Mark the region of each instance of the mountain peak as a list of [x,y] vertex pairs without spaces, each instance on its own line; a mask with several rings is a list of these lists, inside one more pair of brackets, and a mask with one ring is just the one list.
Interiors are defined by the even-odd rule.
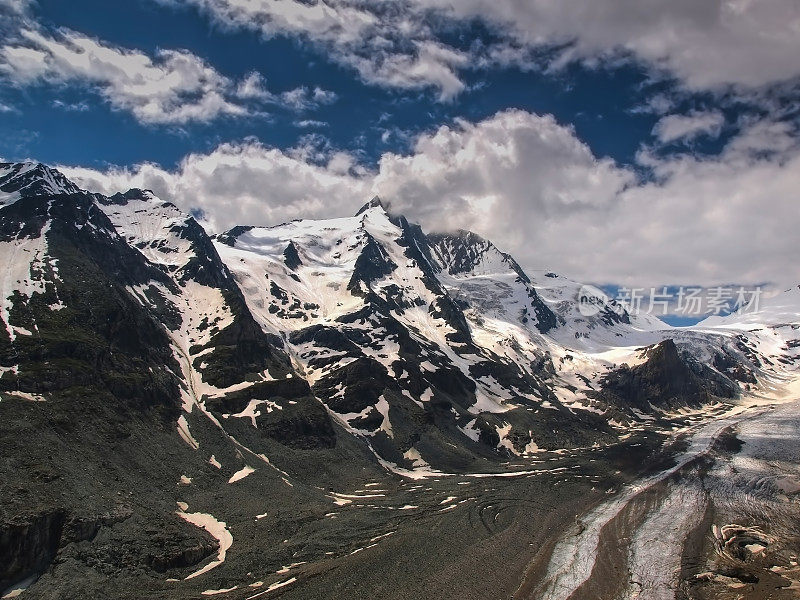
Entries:
[[469,230],[461,229],[456,229],[451,235],[456,238],[468,243],[472,243],[485,244],[492,246],[494,245],[490,241],[475,233]]
[[23,197],[72,193],[77,193],[82,190],[58,170],[38,162],[27,161],[16,163],[0,163],[0,207],[13,203]]
[[358,216],[370,210],[375,208],[379,208],[386,212],[387,207],[378,196],[374,196],[373,198],[361,207],[355,216]]
[[122,193],[123,197],[130,199],[142,199],[147,200],[156,198],[156,196],[151,190],[147,189],[135,188],[131,188],[123,194]]
[[131,201],[156,201],[160,202],[160,200],[151,190],[136,188],[132,188],[123,193],[119,192],[112,195],[107,198],[108,203],[124,205]]

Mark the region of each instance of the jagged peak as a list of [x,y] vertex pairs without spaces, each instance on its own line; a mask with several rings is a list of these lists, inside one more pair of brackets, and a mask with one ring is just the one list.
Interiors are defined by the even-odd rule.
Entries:
[[358,216],[372,209],[378,208],[387,213],[387,206],[383,202],[378,196],[374,196],[374,197],[361,207],[358,211],[355,216]]
[[428,235],[432,240],[441,241],[449,240],[452,241],[457,241],[472,245],[482,245],[488,248],[495,246],[491,241],[484,238],[478,234],[469,230],[461,229],[457,229],[451,231],[435,232]]
[[10,204],[23,197],[32,196],[79,193],[81,189],[58,170],[39,162],[31,161],[15,162],[0,162],[0,205]]
[[643,350],[643,356],[649,359],[661,359],[678,360],[679,356],[677,346],[672,338],[667,338],[658,343],[647,347]]
[[491,242],[468,230],[459,229],[451,232],[432,233],[427,236],[430,243],[435,249],[434,253],[437,257],[441,268],[453,274],[468,272],[477,265],[488,252],[495,250],[500,257],[504,259],[508,258],[505,254],[499,251]]
[[[58,170],[48,166],[43,163],[36,161],[21,161],[17,162],[0,162],[0,171],[11,171],[15,175],[22,175],[27,173],[36,172],[42,173],[49,171],[64,176]],[[3,173],[4,176],[7,173]]]
[[486,257],[493,253],[526,284],[530,284],[531,280],[513,256],[499,249],[494,243],[471,231],[462,229],[458,229],[451,232],[433,233],[428,235],[429,242],[436,248],[435,253],[439,261],[439,267],[453,275],[469,272]]
[[218,242],[234,248],[237,238],[241,235],[255,229],[255,226],[243,225],[238,225],[226,231],[215,235],[211,237]]
[[155,202],[172,207],[176,206],[169,202],[163,201],[150,190],[148,189],[132,188],[124,192],[118,192],[108,197],[108,203],[124,205],[131,201],[138,201]]
[[153,191],[149,189],[131,188],[122,194],[122,196],[128,199],[141,199],[146,200],[153,199],[157,199],[157,197]]

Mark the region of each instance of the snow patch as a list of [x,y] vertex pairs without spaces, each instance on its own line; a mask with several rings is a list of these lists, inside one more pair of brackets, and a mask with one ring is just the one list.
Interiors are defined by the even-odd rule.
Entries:
[[254,472],[255,472],[255,469],[249,466],[246,466],[241,469],[232,475],[228,481],[229,484],[231,484],[241,480],[245,478]]
[[187,420],[185,415],[181,415],[178,420],[177,425],[177,429],[178,433],[183,440],[194,450],[199,450],[199,444],[194,438],[191,434]]
[[218,520],[212,515],[205,513],[188,513],[184,511],[180,511],[176,513],[178,516],[194,526],[205,529],[211,536],[218,540],[219,546],[216,560],[212,561],[197,571],[189,575],[185,579],[192,579],[206,573],[224,563],[227,551],[231,546],[233,542],[233,535],[228,531],[226,523]]
[[281,582],[276,582],[271,585],[265,590],[249,597],[245,600],[251,600],[255,599],[275,590],[288,586],[297,581],[296,576],[289,579]]

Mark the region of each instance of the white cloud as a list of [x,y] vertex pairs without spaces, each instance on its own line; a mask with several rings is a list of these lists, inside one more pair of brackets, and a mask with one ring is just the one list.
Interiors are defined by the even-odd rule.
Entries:
[[671,0],[594,0],[590,2],[561,2],[550,0],[458,0],[413,0],[419,6],[436,9],[453,18],[462,19],[479,18],[494,24],[520,44],[522,48],[541,45],[562,46],[556,63],[565,64],[573,60],[589,60],[628,53],[658,69],[665,69],[693,89],[714,89],[731,84],[756,87],[796,77],[800,72],[800,63],[794,58],[800,54],[800,14],[796,0]]
[[[332,61],[353,69],[368,83],[404,90],[434,89],[442,102],[451,100],[466,89],[461,73],[467,69],[517,66],[554,69],[578,61],[591,65],[633,58],[650,66],[654,73],[675,76],[687,90],[725,92],[733,85],[740,94],[794,80],[800,75],[800,15],[796,0],[673,0],[594,0],[590,2],[557,2],[553,0],[400,0],[390,3],[359,0],[191,0],[157,0],[174,7],[193,5],[223,29],[246,29],[268,38],[280,35],[296,37],[320,47]],[[162,51],[153,56],[114,47],[70,31],[56,39],[40,34],[29,23],[24,42],[6,42],[2,50],[3,71],[17,82],[90,80],[114,106],[133,111],[140,120],[158,123],[209,119],[224,114],[247,114],[246,102],[266,102],[301,111],[331,101],[323,90],[300,88],[281,93],[270,93],[257,73],[236,86],[199,58],[185,51]],[[491,27],[498,38],[487,45],[473,39],[469,49],[453,47],[443,35],[477,18]],[[7,13],[26,14],[29,0],[7,0]],[[140,78],[150,84],[150,92],[137,85]]]
[[327,163],[316,164],[302,151],[289,153],[252,142],[238,144],[223,144],[208,154],[192,154],[183,159],[176,171],[168,171],[148,162],[131,169],[110,169],[104,172],[81,168],[58,167],[68,176],[87,189],[109,194],[135,187],[153,190],[161,198],[171,200],[186,210],[201,209],[207,217],[206,226],[213,231],[221,231],[239,224],[274,224],[300,217],[327,217],[340,212],[347,214],[356,210],[370,193],[370,178],[349,172],[356,161],[342,152],[331,155]]
[[278,95],[279,104],[296,111],[301,111],[317,107],[321,105],[331,104],[337,100],[337,95],[331,91],[324,90],[318,87],[311,89],[305,86],[301,86],[292,90],[284,92]]
[[335,92],[323,89],[315,86],[311,94],[311,100],[316,103],[321,104],[330,104],[336,101],[338,97]]
[[346,61],[357,68],[362,77],[368,82],[402,89],[419,89],[427,87],[433,87],[439,90],[439,101],[449,101],[466,88],[457,73],[458,68],[463,67],[470,61],[466,53],[460,52],[434,41],[427,40],[414,43],[416,50],[412,53],[392,52],[371,53],[367,56],[354,55],[346,57]]
[[303,87],[278,94],[267,91],[262,75],[253,72],[236,85],[192,53],[184,50],[160,50],[152,57],[140,51],[120,48],[72,31],[64,30],[55,38],[34,29],[29,28],[19,31],[17,40],[0,45],[0,76],[20,87],[42,83],[79,83],[91,85],[116,109],[129,111],[141,122],[151,124],[180,124],[192,121],[209,121],[224,115],[241,116],[258,114],[257,105],[267,103],[299,111],[336,101],[336,94],[319,88],[310,89]]
[[784,286],[800,281],[800,268],[796,260],[796,238],[800,223],[796,192],[800,184],[800,148],[789,125],[759,121],[748,125],[717,157],[701,158],[686,154],[664,159],[642,153],[641,160],[654,172],[654,181],[638,182],[632,171],[595,156],[570,128],[560,125],[552,118],[509,109],[479,123],[460,121],[419,137],[410,155],[384,154],[375,172],[365,171],[349,153],[321,153],[312,145],[285,152],[250,142],[223,145],[207,155],[191,154],[172,172],[147,164],[128,170],[95,171],[83,169],[64,170],[88,189],[111,192],[134,186],[149,188],[186,209],[201,208],[216,231],[238,224],[270,225],[298,217],[318,218],[348,215],[375,192],[391,203],[392,209],[422,223],[427,230],[472,229],[513,254],[528,269],[551,269],[586,281],[644,286],[775,282]]
[[724,116],[718,110],[708,112],[694,112],[684,115],[674,114],[663,117],[656,123],[653,132],[661,143],[668,143],[678,140],[688,141],[703,135],[718,137],[725,122]]
[[241,80],[236,89],[236,95],[241,98],[246,99],[272,100],[275,96],[265,88],[266,81],[260,73],[253,71]]
[[[601,61],[632,57],[649,65],[654,71],[670,73],[691,90],[720,90],[732,85],[753,89],[800,76],[800,15],[796,0],[594,0],[587,2],[540,0],[402,0],[390,3],[356,0],[188,0],[224,28],[253,30],[268,38],[278,35],[296,36],[323,47],[332,59],[353,68],[369,83],[404,89],[435,88],[443,101],[451,99],[465,88],[459,71],[480,66],[517,64],[527,68],[538,68],[540,61],[554,69],[577,60],[594,65]],[[493,28],[500,38],[486,47],[479,44],[466,53],[446,45],[440,32],[477,18]],[[546,48],[555,50],[546,60],[536,51]],[[175,0],[159,0],[164,4],[179,6]]]
[[556,124],[552,118],[508,110],[478,124],[463,123],[420,138],[411,156],[383,156],[375,188],[398,208],[421,220],[427,227],[444,228],[467,227],[493,240],[529,268],[552,269],[586,281],[640,286],[776,282],[787,285],[800,281],[800,267],[795,260],[796,232],[800,226],[796,191],[800,185],[800,148],[790,124],[763,122],[750,123],[717,157],[696,157],[687,153],[664,159],[643,155],[641,160],[653,170],[655,180],[637,183],[631,171],[595,157],[570,129]]
[[381,158],[379,172],[375,183],[377,192],[392,201],[397,209],[409,212],[436,229],[447,228],[454,214],[458,216],[461,226],[501,237],[514,246],[523,244],[530,234],[523,228],[499,231],[503,222],[536,223],[548,219],[555,219],[575,211],[598,211],[607,208],[623,188],[633,182],[633,175],[607,159],[597,159],[588,147],[577,139],[572,129],[558,124],[552,116],[540,116],[517,110],[507,110],[477,124],[459,120],[453,127],[445,126],[417,140],[412,154],[408,156],[386,154]]
[[[255,31],[267,38],[282,35],[299,37],[323,48],[334,61],[354,69],[365,82],[401,89],[414,90],[431,87],[437,89],[441,100],[450,100],[465,88],[457,73],[458,69],[468,65],[469,56],[439,41],[421,14],[406,0],[390,3],[364,2],[356,0],[335,0],[312,2],[301,0],[187,0],[223,28]],[[162,4],[175,7],[183,5],[171,0],[159,0]]]
[[58,99],[53,101],[52,105],[57,108],[70,112],[85,112],[90,110],[88,103],[84,102],[77,102],[71,103],[62,101]]
[[[631,274],[648,274],[670,283],[698,282],[707,285],[735,282],[759,283],[765,281],[786,285],[796,284],[800,279],[800,268],[793,258],[797,230],[800,223],[796,192],[800,179],[800,150],[792,133],[782,124],[759,123],[754,125],[732,141],[718,157],[706,158],[681,155],[654,162],[656,181],[631,188],[621,195],[619,204],[610,218],[623,218],[628,232],[624,235],[621,227],[614,228],[622,237],[615,241],[610,235],[596,236],[589,242],[612,241],[610,245],[598,244],[598,254],[592,259],[600,264],[612,264],[612,257],[619,252]],[[623,280],[624,270],[619,263],[616,269],[606,268],[608,280]],[[781,150],[764,154],[764,146]]]
[[31,29],[20,31],[21,42],[7,44],[0,48],[0,73],[18,85],[28,85],[40,82],[85,82],[94,85],[113,107],[131,112],[141,121],[147,123],[183,123],[195,120],[209,120],[223,114],[242,115],[247,113],[247,109],[228,100],[225,95],[231,82],[190,52],[179,50],[160,50],[154,59],[144,53],[114,47],[72,31],[63,31],[61,36],[54,38]]
[[294,125],[299,128],[320,128],[327,127],[328,123],[324,121],[317,120],[311,119],[306,119],[302,120],[294,121]]
[[335,102],[338,97],[334,92],[317,87],[310,89],[306,85],[280,93],[274,93],[266,89],[266,80],[259,72],[251,72],[238,85],[236,89],[236,96],[243,99],[252,99],[267,103],[275,104],[298,112]]
[[675,98],[670,97],[662,93],[658,93],[643,101],[642,103],[629,110],[634,114],[646,114],[665,115],[676,108],[676,103]]

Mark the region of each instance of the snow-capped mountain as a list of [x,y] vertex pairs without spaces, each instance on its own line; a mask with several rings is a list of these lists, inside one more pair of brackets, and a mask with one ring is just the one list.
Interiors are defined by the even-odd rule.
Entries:
[[741,360],[727,361],[717,359],[717,368],[723,373],[741,381],[743,355],[748,360],[755,375],[743,381],[748,386],[757,386],[768,395],[779,393],[786,389],[795,394],[800,390],[796,377],[797,371],[800,366],[800,286],[796,286],[770,297],[764,298],[755,310],[740,310],[728,316],[712,316],[699,323],[695,330],[711,335],[719,335],[731,340],[731,353],[738,352]]
[[[434,249],[421,231],[403,219],[391,217],[378,201],[371,201],[354,217],[321,221],[296,221],[271,228],[237,228],[218,237],[217,249],[244,292],[251,312],[266,330],[287,336],[287,345],[301,371],[335,419],[356,435],[366,438],[382,459],[405,468],[422,467],[451,468],[463,461],[462,453],[483,455],[487,450],[520,453],[536,447],[530,433],[542,429],[541,443],[580,445],[610,433],[594,414],[574,415],[564,410],[544,382],[549,376],[545,354],[531,346],[527,356],[480,339],[488,330],[471,326],[464,301],[453,295],[437,276],[444,266],[432,258]],[[531,289],[526,289],[524,303],[516,308],[520,332],[531,333],[523,320],[538,324],[533,306],[552,322],[554,318]],[[554,435],[553,420],[576,422]],[[529,320],[523,316],[527,309],[535,316]]]
[[[674,331],[653,316],[633,315],[602,297],[591,317],[578,310],[580,284],[549,272],[536,272],[531,279],[511,256],[471,232],[427,234],[401,216],[391,215],[376,197],[354,216],[320,221],[297,220],[269,228],[240,226],[211,239],[193,218],[147,191],[132,190],[109,197],[82,192],[57,171],[38,164],[5,164],[2,189],[17,199],[4,207],[6,231],[27,232],[6,238],[9,274],[5,279],[3,317],[11,344],[28,330],[16,316],[50,288],[56,296],[63,277],[58,268],[59,250],[49,246],[67,224],[63,237],[100,238],[121,250],[101,257],[117,266],[112,273],[127,297],[150,315],[166,337],[173,358],[180,364],[179,382],[184,410],[191,412],[193,405],[226,405],[228,395],[293,377],[304,380],[335,422],[367,442],[380,459],[405,470],[423,465],[449,469],[460,460],[444,447],[481,455],[493,451],[520,454],[543,448],[595,443],[613,436],[599,392],[604,376],[620,366],[641,363],[644,348],[672,338],[687,355],[723,354],[741,370],[752,372],[759,366],[724,353],[733,326],[706,322],[695,331]],[[266,399],[241,407],[249,415]],[[723,323],[740,323],[733,315]],[[18,364],[3,367],[13,373]]]
[[39,163],[0,163],[0,206],[5,206],[14,202],[23,196],[48,195],[67,193],[76,193],[81,190],[57,170],[51,169]]
[[[526,272],[512,257],[470,231],[431,234],[372,199],[356,215],[326,220],[298,220],[269,227],[239,226],[211,238],[191,216],[142,189],[106,196],[84,192],[55,170],[37,163],[0,164],[0,253],[4,271],[0,281],[0,437],[3,456],[17,457],[3,468],[3,509],[15,515],[31,493],[41,498],[36,520],[28,522],[31,544],[15,552],[15,564],[0,580],[4,584],[48,564],[63,539],[87,540],[105,523],[122,523],[115,530],[137,558],[163,570],[188,568],[218,552],[206,571],[222,563],[231,521],[237,523],[236,536],[257,536],[252,516],[265,501],[330,507],[351,501],[336,491],[349,482],[389,473],[411,478],[503,472],[509,461],[535,460],[541,453],[612,446],[655,419],[736,398],[743,393],[778,397],[797,382],[800,292],[792,290],[759,313],[709,320],[692,329],[672,329],[654,317],[630,314],[611,299],[589,298],[595,308],[588,317],[579,307],[581,284],[547,271]],[[188,533],[171,520],[177,503],[179,517],[212,533],[218,543]],[[116,492],[135,488],[136,518]],[[44,473],[31,484],[23,476],[27,464]],[[48,483],[54,477],[66,483],[57,493]],[[166,547],[159,530],[175,537]],[[144,536],[142,518],[151,519]]]

